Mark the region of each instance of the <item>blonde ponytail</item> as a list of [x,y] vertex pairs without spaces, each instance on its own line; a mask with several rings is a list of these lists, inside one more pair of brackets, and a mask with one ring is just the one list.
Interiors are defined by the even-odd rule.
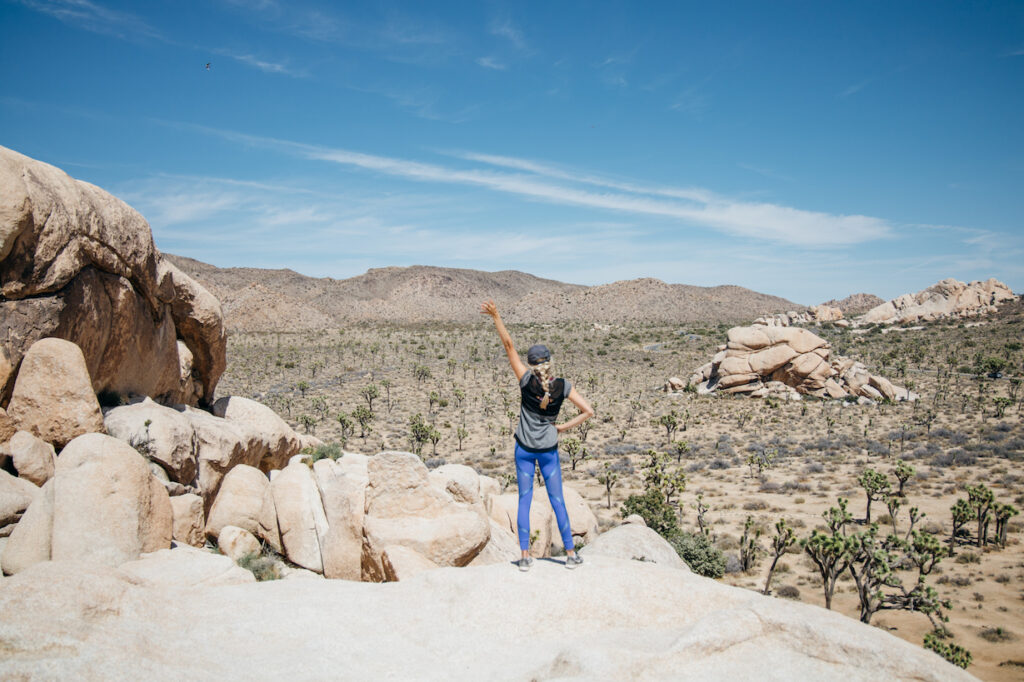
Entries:
[[550,401],[550,384],[553,379],[550,359],[548,361],[531,366],[533,373],[540,381],[544,391],[544,396],[540,403],[540,409],[546,409]]

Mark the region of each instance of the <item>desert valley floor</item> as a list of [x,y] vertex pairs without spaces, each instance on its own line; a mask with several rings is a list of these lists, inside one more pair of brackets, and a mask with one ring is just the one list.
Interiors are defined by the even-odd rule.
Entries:
[[[938,322],[909,327],[845,329],[826,323],[813,331],[829,339],[834,351],[857,360],[920,395],[918,402],[870,405],[813,399],[783,401],[663,391],[668,377],[687,377],[714,354],[730,324],[597,324],[580,322],[512,325],[511,333],[521,351],[538,340],[552,347],[558,374],[566,377],[595,405],[597,415],[585,433],[568,434],[578,442],[577,462],[571,463],[562,444],[565,481],[580,491],[596,511],[603,529],[619,523],[623,499],[644,489],[644,467],[652,451],[666,453],[686,475],[685,490],[675,499],[683,528],[696,531],[698,495],[712,539],[727,557],[726,583],[761,590],[767,576],[774,523],[786,518],[801,539],[823,524],[821,513],[845,497],[855,519],[865,518],[866,494],[856,479],[868,467],[886,474],[895,487],[894,468],[900,460],[913,467],[895,522],[898,533],[906,533],[910,507],[924,513],[916,526],[948,540],[952,530],[950,509],[970,484],[985,483],[1001,503],[1024,504],[1024,415],[1020,382],[980,370],[986,357],[1004,358],[1009,372],[1021,373],[1024,306],[1019,300],[976,322]],[[515,383],[489,320],[474,323],[406,325],[376,323],[298,332],[235,332],[229,337],[228,366],[217,394],[249,396],[270,405],[298,429],[348,450],[370,454],[387,449],[419,449],[428,466],[461,462],[502,481],[510,492],[515,490],[510,434],[519,412]],[[948,626],[957,643],[973,652],[972,674],[991,680],[1024,679],[1021,638],[1024,634],[1024,555],[1019,516],[1009,521],[1006,547],[973,547],[969,537],[958,538],[955,556],[944,559],[931,575],[931,582],[951,603]],[[824,605],[820,577],[798,544],[781,558],[772,582],[773,595]],[[880,611],[871,623],[918,645],[932,626],[920,612]],[[749,571],[740,570],[738,549],[748,517],[764,551]],[[852,579],[841,577],[832,608],[853,618],[858,617],[858,597]],[[892,521],[884,502],[875,500],[870,514],[887,531]],[[410,425],[418,420],[433,437],[413,442]],[[610,491],[598,479],[608,464],[618,476]],[[567,404],[562,420],[576,412]]]

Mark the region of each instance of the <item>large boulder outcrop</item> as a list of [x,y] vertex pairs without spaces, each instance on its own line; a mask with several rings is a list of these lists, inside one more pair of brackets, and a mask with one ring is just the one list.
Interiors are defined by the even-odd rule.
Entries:
[[[219,303],[199,285],[165,261],[155,247],[149,225],[137,211],[98,187],[73,179],[59,169],[0,146],[0,316],[6,323],[5,347],[0,360],[0,405],[8,401],[16,371],[29,348],[42,338],[55,337],[71,341],[82,349],[94,392],[148,395],[167,403],[210,401],[225,366],[226,337]],[[179,351],[179,341],[192,355],[189,363]]]
[[366,477],[346,475],[345,470],[331,459],[321,459],[314,464],[314,473],[328,525],[321,547],[324,577],[360,581],[362,554],[362,534],[364,514]]
[[36,485],[24,479],[14,476],[0,469],[0,527],[17,522],[20,517],[38,497],[40,490]]
[[659,534],[642,523],[625,523],[603,533],[580,550],[580,554],[588,557],[597,556],[604,556],[656,563],[673,568],[681,569],[689,572],[690,568],[678,555],[674,548]]
[[[857,620],[819,607],[773,598],[658,564],[593,555],[580,570],[568,571],[558,562],[538,561],[530,573],[520,574],[506,564],[462,569],[438,568],[383,587],[328,580],[297,580],[216,587],[199,584],[172,591],[151,577],[72,562],[46,562],[5,580],[0,591],[0,639],[5,643],[3,669],[13,679],[39,677],[42,665],[47,677],[66,679],[121,679],[143,675],[151,679],[327,679],[342,676],[353,679],[546,679],[807,680],[965,682],[975,678],[931,652]],[[345,646],[328,646],[316,633],[326,633]]]
[[35,342],[25,355],[13,387],[13,393],[8,408],[8,414],[20,429],[27,431],[58,448],[62,447],[77,436],[86,433],[102,433],[105,429],[99,404],[92,389],[90,377],[81,349],[73,343],[55,338],[46,338]]
[[238,567],[230,557],[184,545],[169,549],[164,549],[142,555],[139,559],[119,565],[117,572],[126,575],[143,586],[161,589],[174,589],[236,585],[257,582],[251,571]]
[[56,455],[53,446],[26,431],[18,431],[10,438],[9,447],[14,466],[19,477],[28,481],[37,486],[41,486],[53,476],[56,464]]
[[103,417],[107,434],[134,445],[165,470],[171,480],[184,484],[192,484],[197,474],[197,448],[195,432],[188,416],[174,409],[166,407],[147,398],[141,402],[107,409]]
[[283,468],[302,446],[300,438],[288,424],[270,408],[250,399],[236,396],[220,398],[213,406],[213,413],[231,423],[247,428],[251,433],[258,434],[260,443],[254,448],[250,445],[250,452],[254,449],[260,450],[261,457],[254,465],[265,471]]
[[452,495],[430,483],[428,471],[418,456],[404,452],[383,452],[369,459],[363,534],[362,574],[364,580],[378,581],[386,579],[382,554],[390,545],[399,545],[414,550],[438,566],[465,566],[483,549],[489,538],[490,526],[483,505],[457,502]]
[[993,278],[983,281],[974,281],[967,283],[951,278],[947,278],[915,294],[905,294],[872,308],[857,319],[858,323],[871,323],[882,324],[924,322],[945,318],[965,318],[988,314],[996,311],[998,304],[1017,298],[1007,285]]
[[267,475],[252,466],[238,465],[228,472],[211,507],[206,526],[206,533],[209,538],[216,540],[224,527],[231,526],[239,527],[257,536],[260,532],[260,522],[266,494],[270,485]]
[[288,559],[303,568],[319,573],[324,573],[322,547],[328,531],[328,521],[312,469],[303,462],[295,461],[276,474],[271,481],[270,485],[283,547]]
[[[3,558],[3,571],[10,573],[25,567],[25,561],[19,558],[17,566],[10,566],[7,555],[13,548],[16,554],[59,560],[85,560],[112,566],[136,559],[143,553],[170,547],[173,529],[173,512],[166,489],[151,473],[145,459],[124,442],[102,434],[85,434],[70,442],[58,458],[55,475],[44,487],[44,493],[31,506],[11,537]],[[33,513],[38,504],[40,508],[38,515]]]
[[774,395],[786,399],[799,399],[801,394],[824,398],[842,399],[850,396],[892,400],[915,400],[917,396],[906,389],[893,386],[887,379],[870,374],[864,364],[839,356],[833,356],[828,342],[807,329],[796,327],[768,326],[756,324],[748,327],[734,327],[728,331],[727,343],[721,346],[710,362],[697,369],[690,378],[690,384],[695,386],[698,394],[716,392],[763,397]]

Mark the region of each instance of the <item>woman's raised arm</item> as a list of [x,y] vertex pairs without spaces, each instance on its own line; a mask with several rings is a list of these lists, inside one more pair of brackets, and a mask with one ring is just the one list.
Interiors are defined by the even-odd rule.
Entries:
[[526,366],[522,361],[515,349],[512,339],[503,322],[493,300],[489,300],[481,304],[480,309],[481,314],[488,315],[493,319],[496,329],[508,356],[509,362],[517,380],[520,380],[524,374],[528,371]]

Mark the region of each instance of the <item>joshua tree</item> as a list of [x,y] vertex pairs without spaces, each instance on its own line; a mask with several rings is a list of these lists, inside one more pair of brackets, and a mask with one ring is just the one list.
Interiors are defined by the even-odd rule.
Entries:
[[865,523],[870,524],[871,520],[870,510],[872,501],[882,498],[889,490],[889,483],[887,477],[882,473],[869,468],[864,470],[858,479],[858,483],[864,488],[867,497]]
[[380,396],[378,385],[372,382],[360,390],[360,395],[366,400],[368,409],[372,415],[373,407],[373,401]]
[[690,451],[690,447],[686,441],[675,441],[672,445],[674,451],[676,455],[676,462],[680,463],[683,456]]
[[607,508],[611,509],[611,492],[617,483],[620,475],[612,469],[612,465],[608,462],[604,462],[604,472],[597,476],[598,482],[605,487],[607,498]]
[[821,576],[826,608],[831,609],[832,598],[839,575],[847,569],[852,560],[854,545],[851,538],[835,532],[825,533],[815,529],[809,538],[802,541],[801,545],[818,569]]
[[967,485],[968,502],[977,521],[977,533],[976,546],[981,547],[987,543],[987,533],[988,525],[992,517],[991,512],[994,501],[994,493],[983,484],[973,486]]
[[954,504],[951,509],[952,517],[952,528],[950,540],[950,553],[954,554],[958,534],[963,527],[973,516],[973,509],[967,500],[960,498]]
[[993,505],[993,511],[995,519],[995,542],[1001,547],[1005,548],[1006,544],[1007,524],[1008,520],[1019,513],[1013,505],[996,502]]
[[465,427],[459,426],[456,431],[456,436],[458,440],[458,448],[461,453],[462,450],[462,444],[464,439],[468,436],[468,432]]
[[763,592],[766,595],[770,594],[770,588],[774,571],[779,560],[796,541],[794,530],[785,519],[780,519],[775,525],[775,535],[772,540],[773,559],[768,572]]
[[390,389],[393,385],[391,380],[385,378],[380,381],[380,385],[385,389],[387,410],[390,414],[392,404],[390,394]]
[[415,454],[420,455],[422,451],[423,446],[429,438],[431,426],[427,424],[419,412],[409,418],[409,434],[410,444]]
[[374,415],[370,408],[359,404],[352,412],[352,418],[360,425],[360,437],[365,441],[366,435],[372,430],[371,426]]
[[706,536],[710,536],[710,526],[706,519],[706,514],[709,510],[708,506],[703,503],[703,493],[698,493],[693,508],[696,510],[698,527],[701,533]]
[[310,386],[306,381],[301,381],[295,386],[300,392],[303,398],[305,398],[305,393],[309,390]]
[[661,426],[666,429],[666,443],[670,443],[674,432],[678,429],[679,424],[676,411],[674,409],[668,413],[661,416],[654,423]]
[[336,419],[339,423],[341,433],[340,440],[343,446],[347,441],[347,440],[352,434],[354,430],[354,425],[352,419],[346,413],[339,413],[336,417]]
[[897,516],[902,504],[902,499],[898,495],[890,494],[886,494],[883,499],[888,510],[893,531],[894,536],[898,534],[897,530],[896,521]]
[[740,563],[743,571],[746,572],[753,568],[761,551],[758,541],[762,533],[760,528],[753,529],[755,534],[751,537],[750,533],[754,525],[753,518],[748,515],[745,521],[743,533],[740,542]]
[[562,440],[559,445],[561,450],[567,454],[570,460],[572,470],[576,471],[576,465],[588,457],[589,453],[586,447],[582,446],[581,442],[576,437],[569,437]]
[[900,497],[904,497],[904,487],[907,481],[916,474],[915,468],[907,464],[903,460],[898,460],[893,473],[897,479],[898,483],[898,489],[896,495]]
[[427,439],[431,442],[432,446],[432,456],[436,457],[437,451],[437,444],[442,436],[441,432],[436,428],[434,426],[430,426],[427,433]]
[[315,432],[315,426],[317,422],[316,418],[307,414],[303,414],[299,416],[298,420],[304,427],[306,433],[311,433]]

